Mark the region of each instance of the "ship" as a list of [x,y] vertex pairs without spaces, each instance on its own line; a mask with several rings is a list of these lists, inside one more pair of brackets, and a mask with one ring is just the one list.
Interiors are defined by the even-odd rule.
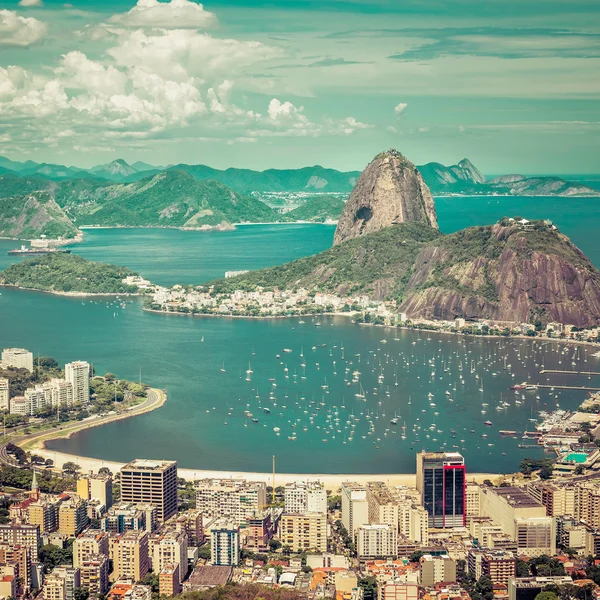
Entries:
[[527,382],[522,382],[524,383],[514,385],[509,388],[509,389],[514,390],[522,390],[527,388]]
[[54,247],[27,247],[23,245],[18,249],[8,250],[8,255],[28,255],[35,256],[33,255],[52,254],[59,253],[70,254],[72,250],[68,249],[61,249]]

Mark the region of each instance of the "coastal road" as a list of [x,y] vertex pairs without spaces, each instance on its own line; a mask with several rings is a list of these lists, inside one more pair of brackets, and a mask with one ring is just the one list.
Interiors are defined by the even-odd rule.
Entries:
[[21,466],[13,457],[8,454],[6,447],[9,441],[22,448],[26,444],[33,453],[37,444],[52,439],[67,437],[78,431],[106,424],[121,419],[137,416],[156,409],[163,405],[167,399],[166,391],[154,388],[149,388],[145,399],[141,404],[119,413],[109,414],[102,416],[95,416],[82,421],[69,422],[58,428],[27,434],[23,433],[26,427],[11,431],[12,439],[0,442],[0,463],[9,466]]

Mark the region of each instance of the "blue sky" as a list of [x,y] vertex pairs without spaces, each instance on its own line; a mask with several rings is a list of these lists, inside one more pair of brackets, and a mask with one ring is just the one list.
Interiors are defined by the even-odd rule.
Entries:
[[594,0],[484,0],[277,0],[217,0],[201,4],[188,0],[91,1],[87,0],[0,0],[0,154],[14,158],[90,166],[120,157],[160,164],[182,162],[255,168],[296,167],[315,163],[342,169],[360,169],[379,151],[395,146],[417,164],[435,160],[449,165],[467,156],[485,173],[600,173],[600,5]]

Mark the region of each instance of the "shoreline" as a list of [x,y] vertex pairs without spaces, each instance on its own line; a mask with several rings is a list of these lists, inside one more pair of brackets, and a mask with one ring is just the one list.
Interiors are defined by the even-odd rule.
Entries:
[[31,288],[19,286],[12,284],[0,283],[0,288],[10,288],[24,291],[41,293],[59,296],[79,298],[86,297],[138,297],[144,294],[136,293],[123,292],[119,293],[113,292],[100,293],[90,292],[67,292],[51,290],[45,290],[37,288]]

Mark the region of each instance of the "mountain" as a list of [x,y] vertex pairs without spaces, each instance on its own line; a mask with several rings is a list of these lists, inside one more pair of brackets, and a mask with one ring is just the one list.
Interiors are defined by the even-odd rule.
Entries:
[[119,181],[130,175],[138,172],[139,171],[122,159],[117,159],[107,164],[95,166],[88,171],[96,176],[105,179]]
[[199,228],[209,226],[230,227],[237,222],[276,221],[277,216],[272,209],[256,199],[239,195],[218,182],[210,181],[198,181],[188,174],[180,171],[168,171],[150,176],[133,183],[118,183],[110,185],[99,185],[87,182],[83,185],[79,182],[60,189],[57,193],[58,202],[78,225],[137,226],[153,226]]
[[466,158],[455,165],[447,167],[439,163],[433,162],[418,167],[419,170],[427,184],[431,188],[436,188],[442,186],[455,185],[465,181],[468,184],[483,184],[486,180],[485,176]]
[[166,167],[162,166],[157,166],[141,161],[137,161],[133,163],[132,162],[131,166],[134,170],[138,172],[147,171],[157,171],[166,170]]
[[79,232],[65,213],[56,202],[49,191],[32,191],[31,192],[11,197],[5,197],[0,200],[0,236],[5,237],[25,239],[37,238],[44,235],[50,238],[75,238]]
[[[583,253],[549,221],[530,221],[505,218],[493,226],[473,227],[448,235],[442,235],[436,227],[435,212],[428,211],[430,194],[411,163],[396,151],[379,154],[366,168],[345,207],[338,224],[333,248],[314,256],[213,283],[217,292],[231,292],[237,289],[251,290],[259,286],[268,289],[305,289],[347,295],[366,294],[375,300],[395,302],[398,310],[413,318],[451,320],[460,317],[470,320],[486,319],[498,322],[559,322],[584,327],[600,324],[600,273]],[[409,208],[398,216],[398,207]]]
[[600,191],[579,183],[565,180],[561,178],[548,176],[542,177],[525,177],[521,175],[508,175],[491,179],[487,185],[497,192],[503,192],[515,195],[540,196],[600,196]]
[[340,217],[346,203],[340,198],[328,195],[323,195],[310,198],[301,206],[284,214],[283,219],[290,221],[303,221],[316,222],[335,221]]
[[26,169],[33,168],[38,164],[33,161],[29,160],[25,162],[12,161],[12,160],[2,156],[0,156],[0,166],[14,172],[18,172]]
[[341,214],[334,237],[334,245],[361,235],[375,232],[385,227],[407,222],[421,222],[437,229],[437,220],[433,198],[420,173],[412,162],[394,149],[377,155],[361,174]]

